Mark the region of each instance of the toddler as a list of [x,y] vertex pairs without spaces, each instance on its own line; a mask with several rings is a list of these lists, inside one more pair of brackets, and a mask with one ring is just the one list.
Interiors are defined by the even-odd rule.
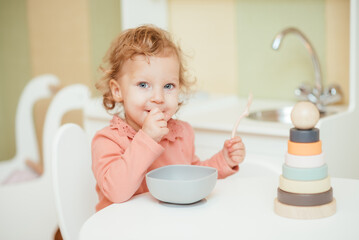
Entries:
[[151,25],[145,25],[140,27],[124,31],[113,42],[104,60],[107,66],[103,67],[104,74],[96,86],[103,94],[103,105],[109,111],[121,106],[123,115],[115,114],[109,125],[96,133],[92,141],[92,169],[97,182],[96,188],[99,198],[99,202],[96,207],[97,211],[113,203],[120,203],[128,200],[133,196],[148,191],[145,179],[146,173],[152,170],[163,166],[177,164],[189,164],[214,167],[218,169],[218,178],[224,178],[238,171],[238,164],[244,160],[245,154],[245,148],[240,136],[225,141],[223,149],[206,161],[200,161],[195,154],[194,141],[194,131],[188,123],[172,118],[182,103],[180,95],[188,93],[192,82],[187,78],[181,50],[172,40],[168,32]]

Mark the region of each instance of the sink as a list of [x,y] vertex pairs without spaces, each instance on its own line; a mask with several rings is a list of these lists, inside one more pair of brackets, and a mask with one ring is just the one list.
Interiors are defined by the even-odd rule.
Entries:
[[[284,107],[279,109],[275,109],[263,110],[250,113],[248,117],[249,119],[261,121],[277,122],[282,123],[291,124],[291,117],[290,117],[293,106],[288,106],[288,107]],[[335,112],[322,112],[324,113],[320,113],[320,118],[335,114]]]

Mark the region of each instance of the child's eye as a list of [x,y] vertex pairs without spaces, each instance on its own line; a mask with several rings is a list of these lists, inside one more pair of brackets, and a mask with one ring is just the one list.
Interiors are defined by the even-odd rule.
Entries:
[[140,82],[139,84],[138,82],[138,86],[141,88],[147,88],[148,87],[148,83],[144,82]]
[[171,84],[167,84],[163,87],[166,89],[172,89],[176,86],[174,84],[170,83]]

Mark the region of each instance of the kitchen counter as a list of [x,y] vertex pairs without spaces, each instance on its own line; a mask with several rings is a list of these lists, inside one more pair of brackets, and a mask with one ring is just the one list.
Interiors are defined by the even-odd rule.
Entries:
[[[247,99],[238,97],[233,95],[205,95],[201,97],[201,96],[190,99],[189,103],[184,105],[177,114],[179,119],[189,122],[196,129],[204,129],[209,130],[231,132],[234,125],[237,119],[244,109],[247,103]],[[264,135],[288,137],[288,130],[294,125],[286,123],[264,121],[260,121],[247,118],[244,118],[241,122],[237,130],[238,132]],[[286,101],[263,99],[257,99],[254,97],[250,108],[250,112],[255,112],[260,110],[279,109],[285,107],[291,107],[295,105],[296,101]],[[317,126],[320,127],[321,122],[338,115],[343,114],[346,110],[346,106],[328,106],[326,110],[336,112],[336,114],[320,119]]]

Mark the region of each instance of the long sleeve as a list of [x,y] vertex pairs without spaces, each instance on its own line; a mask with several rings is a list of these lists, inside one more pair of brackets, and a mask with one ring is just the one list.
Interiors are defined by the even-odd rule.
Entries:
[[150,165],[159,157],[164,150],[163,147],[156,142],[142,131],[140,130],[133,138],[131,142],[126,136],[117,136],[110,132],[102,131],[96,134],[92,142],[92,156],[93,162],[92,168],[97,181],[98,187],[107,199],[112,202],[125,202],[133,196],[140,186]]

